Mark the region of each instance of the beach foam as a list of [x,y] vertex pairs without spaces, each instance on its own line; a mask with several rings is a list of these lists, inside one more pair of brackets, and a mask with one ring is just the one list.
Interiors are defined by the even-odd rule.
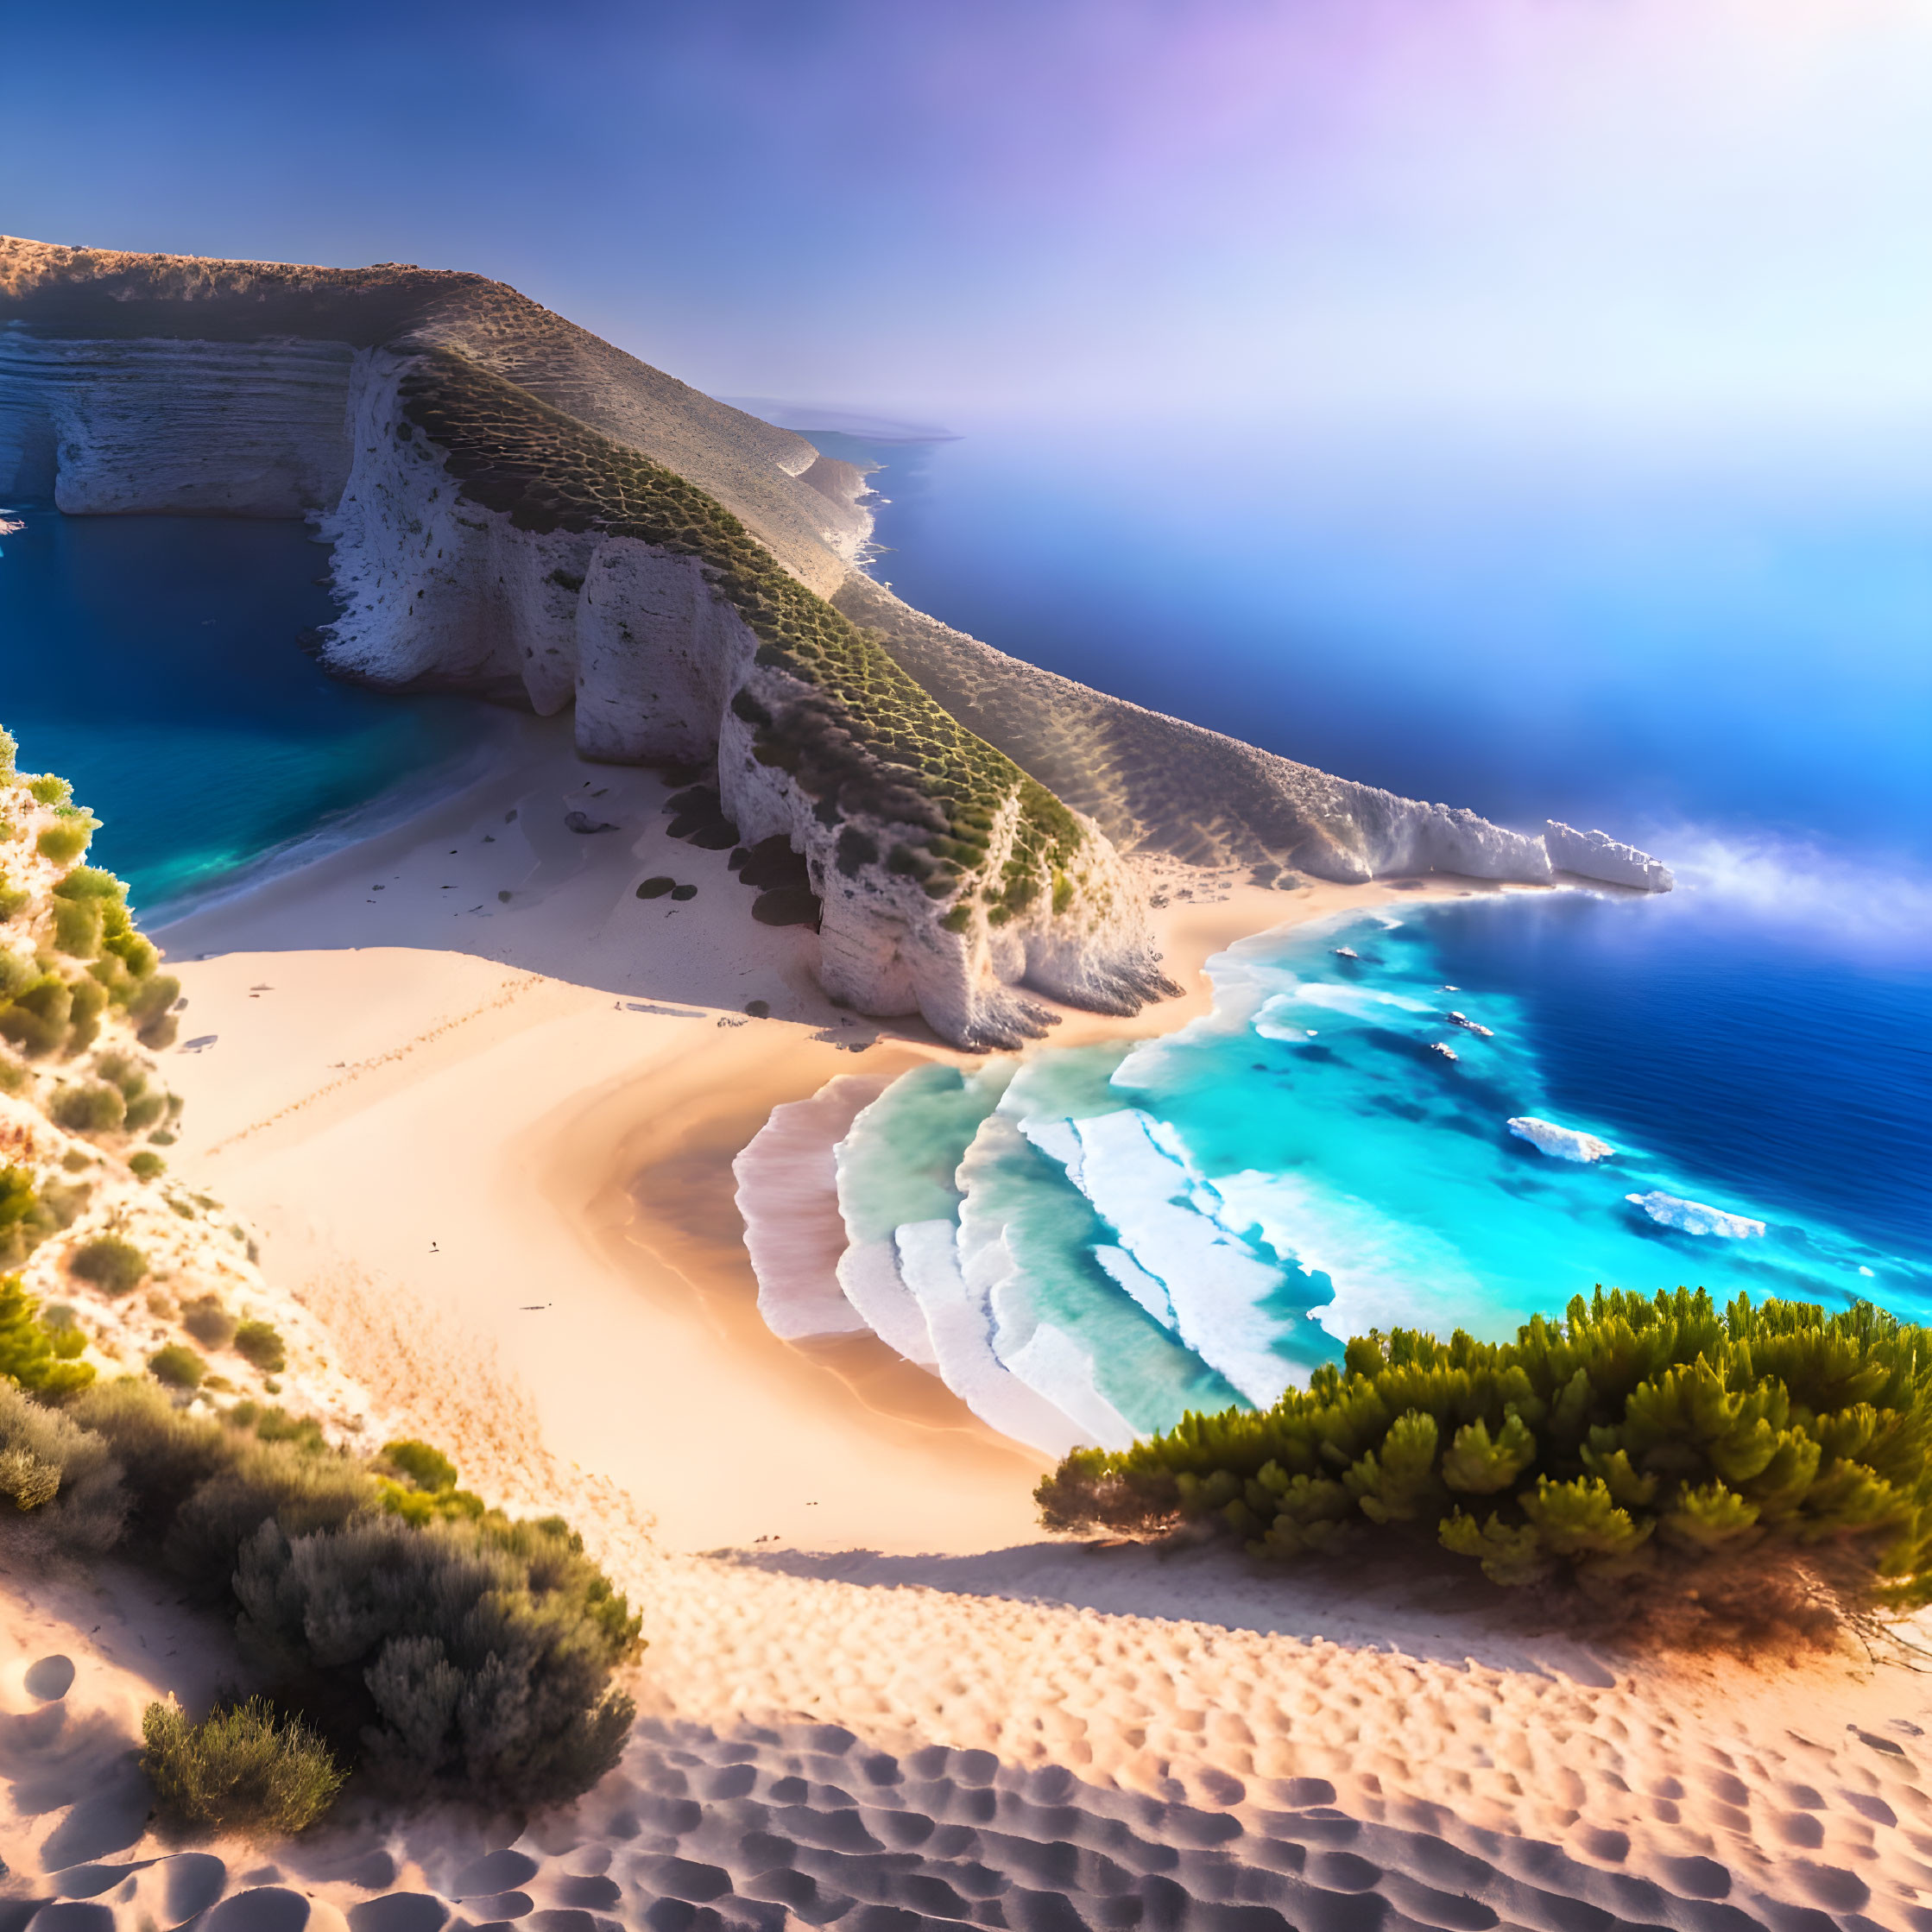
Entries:
[[1514,1117],[1506,1122],[1508,1131],[1552,1157],[1579,1163],[1592,1163],[1613,1155],[1616,1149],[1598,1137],[1534,1117]]
[[1653,1222],[1691,1234],[1714,1235],[1731,1240],[1762,1237],[1765,1233],[1765,1222],[1653,1190],[1644,1194],[1626,1194],[1625,1199],[1641,1209]]
[[[1051,1427],[1002,1423],[1006,1377],[1058,1411],[1081,1439],[1104,1442],[1172,1426],[1187,1410],[1270,1405],[1359,1334],[1406,1326],[1497,1339],[1598,1280],[1644,1291],[1675,1285],[1630,1204],[1658,1225],[1732,1243],[1765,1234],[1765,1222],[1702,1203],[1695,1184],[1655,1159],[1550,1118],[1528,1007],[1500,988],[1471,987],[1486,1021],[1458,1026],[1455,1053],[1442,1040],[1447,982],[1427,913],[1405,921],[1375,913],[1244,944],[1211,962],[1216,1010],[1171,1035],[1130,1044],[1038,1051],[969,1076],[937,1066],[903,1079],[860,1114],[837,1155],[850,1244],[840,1266],[849,1297],[907,1359],[932,1367],[988,1422],[1038,1447],[1061,1438]],[[1709,1288],[1814,1299],[1866,1291],[1869,1251],[1827,1227],[1811,1227],[1800,1247],[1773,1247],[1740,1277],[1720,1268]],[[1549,1159],[1526,1167],[1506,1151],[1521,1140]]]

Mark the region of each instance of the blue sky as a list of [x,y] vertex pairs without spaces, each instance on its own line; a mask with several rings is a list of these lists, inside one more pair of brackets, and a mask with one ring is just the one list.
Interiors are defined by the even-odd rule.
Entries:
[[953,419],[1032,411],[1162,414],[1434,409],[1671,421],[1687,414],[1894,418],[1932,402],[1932,250],[1923,246],[1932,178],[1932,11],[1917,0],[998,0],[706,4],[185,5],[47,8],[6,28],[7,230],[101,245],[350,263],[394,258],[485,270],[716,394],[789,396]]

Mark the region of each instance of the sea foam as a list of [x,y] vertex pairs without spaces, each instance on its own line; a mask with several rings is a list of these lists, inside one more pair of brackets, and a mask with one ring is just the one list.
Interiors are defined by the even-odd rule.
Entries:
[[1577,1163],[1593,1163],[1613,1155],[1616,1151],[1610,1144],[1595,1136],[1532,1116],[1519,1116],[1506,1121],[1508,1132],[1533,1145],[1547,1155]]
[[1624,1198],[1641,1209],[1655,1222],[1695,1234],[1713,1235],[1733,1240],[1763,1237],[1767,1230],[1765,1222],[1654,1190],[1642,1194],[1627,1194]]

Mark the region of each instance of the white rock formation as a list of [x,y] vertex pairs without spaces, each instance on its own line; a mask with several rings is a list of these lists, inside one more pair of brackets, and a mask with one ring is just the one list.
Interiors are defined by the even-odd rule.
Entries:
[[1546,1155],[1579,1163],[1592,1163],[1613,1155],[1616,1150],[1600,1138],[1536,1117],[1511,1117],[1506,1123],[1509,1133],[1532,1144]]
[[1643,1194],[1629,1193],[1625,1199],[1639,1208],[1655,1222],[1691,1234],[1736,1240],[1764,1237],[1766,1228],[1762,1222],[1653,1190]]
[[1667,866],[1633,847],[1613,840],[1601,830],[1580,831],[1558,821],[1547,821],[1544,841],[1552,868],[1585,878],[1656,892],[1666,892],[1674,889],[1674,875]]
[[[944,1037],[969,1046],[1013,1045],[1040,1032],[1044,1015],[1011,989],[1022,984],[1079,1006],[1130,1013],[1162,983],[1141,896],[1108,841],[1090,827],[1072,876],[1072,901],[1056,909],[1046,894],[1000,927],[978,919],[954,931],[918,879],[890,870],[886,860],[906,828],[852,813],[830,820],[789,773],[757,758],[751,713],[782,714],[811,695],[788,671],[756,661],[760,641],[693,559],[596,531],[534,533],[460,497],[439,452],[401,417],[397,388],[413,358],[380,350],[357,352],[350,393],[356,456],[337,508],[319,527],[335,546],[337,589],[348,606],[329,632],[323,659],[333,670],[385,686],[450,686],[521,696],[541,715],[574,703],[577,743],[587,756],[619,761],[717,757],[722,802],[747,844],[781,834],[805,857],[822,907],[820,979],[832,996],[877,1016],[919,1012]],[[998,877],[1019,829],[1018,802],[1009,799],[990,835],[988,875]]]
[[66,514],[209,514],[291,518],[333,505],[351,464],[346,419],[353,356],[346,344],[307,342],[45,341],[12,325],[0,328],[0,496],[49,497]]

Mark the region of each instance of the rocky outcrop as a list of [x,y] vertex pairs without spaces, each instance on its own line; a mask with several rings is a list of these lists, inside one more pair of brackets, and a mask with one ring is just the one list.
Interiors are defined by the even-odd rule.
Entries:
[[1627,844],[1619,843],[1601,830],[1580,831],[1554,819],[1547,823],[1544,842],[1553,868],[1581,877],[1655,892],[1667,892],[1674,889],[1674,874],[1660,862]]
[[975,1047],[1016,1044],[1051,1020],[1025,989],[1114,1013],[1166,990],[1124,850],[1249,867],[1261,881],[1437,873],[1537,883],[1563,872],[1668,890],[1667,869],[1601,833],[1518,834],[1460,811],[1353,784],[1044,672],[920,616],[853,567],[868,533],[862,470],[685,386],[485,278],[392,264],[351,271],[117,254],[0,239],[0,493],[49,496],[65,510],[315,516],[334,546],[334,579],[346,609],[325,641],[331,667],[381,686],[468,689],[552,712],[574,704],[579,747],[600,760],[717,761],[720,807],[748,843],[788,842],[822,903],[821,977],[835,996],[874,1014],[921,1012],[944,1037]]
[[974,1048],[1014,1045],[1042,1033],[1052,1017],[1020,988],[1094,1010],[1127,1013],[1171,988],[1160,972],[1140,896],[1109,841],[1007,758],[962,728],[868,636],[779,566],[734,516],[688,483],[448,350],[425,357],[359,351],[351,387],[356,458],[338,509],[320,527],[334,542],[345,613],[326,635],[325,661],[341,672],[391,687],[443,685],[520,695],[541,714],[575,704],[578,742],[588,755],[624,761],[716,760],[722,805],[747,845],[781,836],[804,856],[820,903],[820,978],[833,997],[871,1014],[921,1013],[943,1037]]

